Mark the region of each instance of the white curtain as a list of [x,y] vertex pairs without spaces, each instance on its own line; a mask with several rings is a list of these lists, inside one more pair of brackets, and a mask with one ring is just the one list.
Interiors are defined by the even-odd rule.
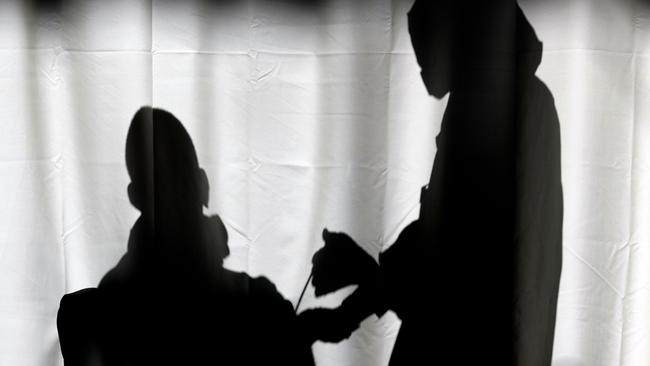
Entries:
[[[434,141],[447,102],[429,97],[423,84],[405,24],[411,0],[320,1],[309,7],[297,1],[194,2],[113,0],[109,1],[64,1],[45,7],[12,0],[0,2],[0,303],[0,365],[62,365],[56,327],[56,314],[62,294],[95,285],[125,252],[129,231],[138,215],[125,194],[129,180],[124,163],[124,142],[132,115],[144,104],[172,111],[190,132],[210,182],[210,213],[219,213],[229,230],[231,254],[226,267],[271,279],[283,296],[295,304],[311,268],[311,255],[322,246],[321,228],[348,232],[375,258],[418,215],[420,187],[427,183],[435,153]],[[650,365],[650,100],[650,4],[634,0],[520,0],[520,5],[545,47],[537,74],[554,96],[561,129],[564,207],[563,262],[553,358],[555,366]],[[319,365],[386,365],[400,324],[397,317],[392,312],[381,318],[371,317],[348,340],[338,344],[316,343],[313,353]],[[319,299],[308,289],[300,308],[338,305],[350,289]]]

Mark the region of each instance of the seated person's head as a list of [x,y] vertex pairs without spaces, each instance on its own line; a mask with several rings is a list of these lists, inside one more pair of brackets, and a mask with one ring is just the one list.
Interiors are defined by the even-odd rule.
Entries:
[[205,171],[199,167],[197,156],[191,138],[178,119],[164,110],[143,107],[133,117],[128,133],[126,147],[126,163],[131,182],[128,187],[128,193],[131,203],[142,212],[140,239],[131,249],[136,256],[149,258],[153,255],[163,262],[187,263],[187,267],[212,267],[219,264],[228,255],[227,234],[225,227],[218,216],[208,218],[203,215],[202,207],[207,206],[209,198],[209,186]]
[[128,133],[126,145],[126,163],[131,182],[128,188],[129,197],[133,205],[145,215],[162,215],[157,220],[173,215],[192,215],[202,213],[202,206],[207,206],[209,198],[209,188],[206,174],[199,166],[195,150],[191,138],[178,119],[169,112],[144,106],[133,117]]

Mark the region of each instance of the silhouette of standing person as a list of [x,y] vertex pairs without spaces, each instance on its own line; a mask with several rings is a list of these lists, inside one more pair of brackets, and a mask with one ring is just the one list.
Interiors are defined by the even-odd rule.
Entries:
[[389,365],[447,364],[462,365],[550,365],[561,264],[562,228],[562,201],[559,124],[552,94],[534,74],[541,60],[542,44],[515,1],[489,1],[417,0],[408,15],[410,35],[423,80],[430,95],[440,99],[449,92],[448,102],[436,142],[437,150],[429,183],[422,189],[419,219],[407,226],[392,245],[379,256],[379,265],[370,259],[347,234],[323,231],[325,246],[313,256],[313,284],[318,296],[357,283],[357,288],[338,308],[308,310],[300,314],[301,321],[314,339],[336,342],[348,337],[367,316],[393,310],[402,321]]
[[127,252],[115,267],[105,275],[97,288],[89,288],[62,297],[57,321],[61,348],[66,365],[194,365],[203,364],[238,365],[314,365],[310,344],[301,338],[292,305],[280,295],[272,283],[264,277],[255,278],[223,268],[223,259],[229,254],[226,229],[218,216],[206,217],[201,210],[209,202],[209,188],[206,174],[199,166],[195,150],[189,135],[178,120],[167,111],[143,107],[134,116],[129,129],[126,146],[126,162],[131,181],[127,192],[132,203],[142,213],[130,232]]

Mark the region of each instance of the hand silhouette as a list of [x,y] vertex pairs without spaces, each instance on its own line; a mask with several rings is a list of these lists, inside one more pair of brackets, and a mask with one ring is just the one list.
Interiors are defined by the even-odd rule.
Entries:
[[358,284],[370,278],[374,278],[378,268],[378,266],[374,259],[367,253],[348,235],[344,233],[331,232],[324,228],[322,235],[325,242],[325,246],[317,251],[312,258],[313,269],[312,270],[313,278],[312,282],[315,288],[315,292],[316,296],[321,296],[338,290],[349,285]]

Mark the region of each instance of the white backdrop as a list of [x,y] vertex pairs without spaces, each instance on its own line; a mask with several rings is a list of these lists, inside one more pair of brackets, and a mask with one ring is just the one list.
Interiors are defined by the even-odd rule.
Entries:
[[[417,215],[420,187],[427,182],[435,152],[434,141],[446,103],[427,96],[405,27],[410,0],[321,1],[315,8],[290,1],[229,2],[224,5],[197,2],[73,1],[37,11],[17,1],[0,2],[0,330],[0,365],[55,365],[61,363],[55,320],[61,295],[95,285],[125,252],[128,233],[138,214],[128,201],[124,146],[129,120],[142,104],[172,111],[187,127],[211,183],[210,213],[219,213],[228,227],[231,253],[227,267],[269,277],[287,299],[295,303],[309,272],[311,255],[321,246],[320,233],[323,227],[348,232],[375,256]],[[636,0],[523,0],[519,3],[545,46],[538,74],[554,95],[561,126],[564,205],[564,253],[554,352],[554,366],[650,365],[650,67],[650,6]],[[318,343],[313,348],[320,365],[386,365],[400,321],[391,313],[381,319],[372,316],[349,340],[337,345]],[[308,289],[302,307],[337,305],[346,291],[318,300]]]

